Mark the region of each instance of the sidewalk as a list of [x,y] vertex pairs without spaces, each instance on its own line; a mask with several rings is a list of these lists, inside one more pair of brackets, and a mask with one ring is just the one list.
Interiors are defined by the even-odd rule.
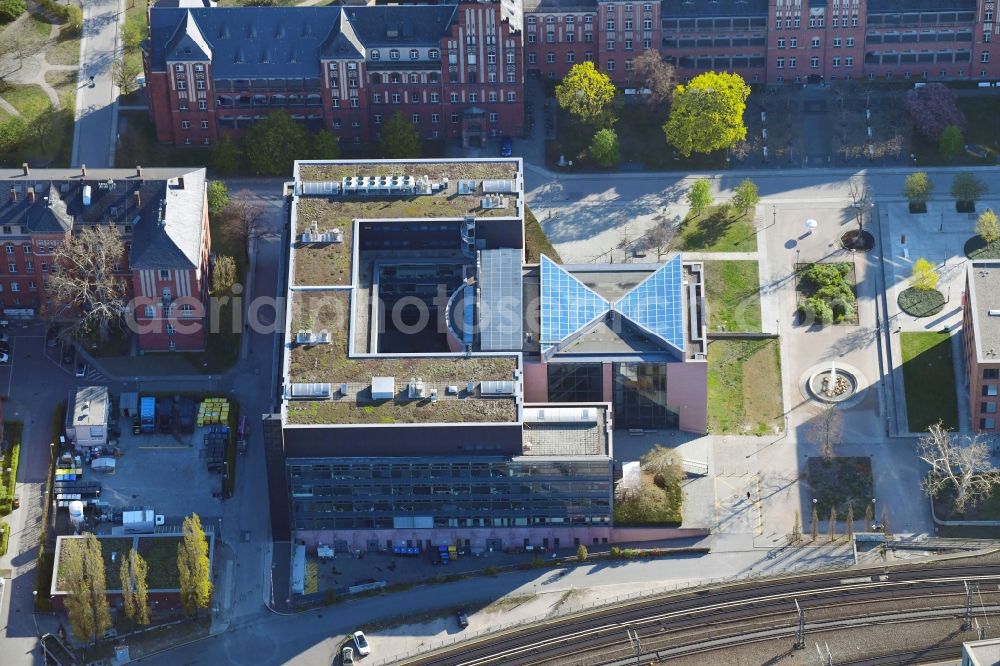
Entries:
[[[117,141],[118,89],[113,80],[112,71],[115,60],[120,56],[119,35],[125,12],[124,0],[95,0],[83,4],[84,22],[81,49],[80,81],[85,84],[78,88],[71,166],[86,164],[91,167],[113,167]],[[94,77],[94,86],[85,85],[90,77]]]

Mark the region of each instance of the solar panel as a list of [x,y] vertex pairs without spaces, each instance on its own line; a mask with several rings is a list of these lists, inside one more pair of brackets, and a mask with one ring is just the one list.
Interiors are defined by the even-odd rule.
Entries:
[[520,349],[522,345],[522,290],[521,249],[496,249],[481,251],[480,256],[480,348],[484,351],[503,351]]
[[656,271],[615,303],[614,308],[630,321],[656,335],[683,352],[685,345],[683,302],[682,291],[683,287],[682,264],[680,255],[675,255]]
[[558,343],[579,330],[592,321],[610,310],[609,302],[543,255],[541,259],[541,343]]

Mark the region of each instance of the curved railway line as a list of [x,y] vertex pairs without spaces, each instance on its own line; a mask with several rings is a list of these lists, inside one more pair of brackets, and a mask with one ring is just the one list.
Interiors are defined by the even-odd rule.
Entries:
[[[724,663],[723,651],[775,640],[790,650],[799,628],[796,604],[804,611],[806,638],[879,625],[902,626],[915,623],[942,623],[957,628],[965,620],[968,597],[966,584],[972,585],[975,617],[1000,611],[1000,564],[961,564],[951,561],[932,566],[903,566],[863,571],[851,570],[732,584],[710,589],[687,590],[618,606],[608,607],[560,618],[544,624],[488,635],[400,662],[409,666],[477,666],[543,664],[550,666],[635,665],[637,651],[643,664],[656,663],[711,652],[718,663]],[[957,656],[962,641],[975,638],[975,632],[965,632],[950,641],[906,646],[904,651],[886,646],[884,654],[862,654],[857,664],[912,663],[917,660]]]

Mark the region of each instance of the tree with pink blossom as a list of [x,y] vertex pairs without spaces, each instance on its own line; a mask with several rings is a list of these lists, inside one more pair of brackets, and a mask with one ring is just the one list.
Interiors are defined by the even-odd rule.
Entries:
[[965,125],[965,116],[957,105],[955,92],[944,85],[939,83],[930,83],[925,86],[908,91],[906,95],[904,104],[906,109],[911,116],[918,130],[932,140],[937,141],[946,127],[953,125],[963,129]]

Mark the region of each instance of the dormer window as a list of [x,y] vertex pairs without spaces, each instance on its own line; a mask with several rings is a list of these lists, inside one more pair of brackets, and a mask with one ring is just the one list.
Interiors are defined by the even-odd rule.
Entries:
[[409,53],[409,56],[411,60],[417,60],[419,57],[419,51],[416,49],[411,49]]
[[176,64],[175,67],[175,72],[184,72],[184,66],[181,64]]
[[380,51],[376,49],[373,49],[370,56],[372,60],[379,60],[380,58]]
[[355,62],[349,62],[347,65],[347,69],[350,71],[356,71],[357,69],[357,63]]
[[393,60],[399,60],[400,56],[400,54],[399,50],[395,49],[391,49],[390,52],[390,59]]
[[441,52],[436,49],[432,49],[427,52],[427,57],[432,60],[436,60],[441,57]]
[[194,67],[194,71],[197,72],[204,72],[204,65],[202,64],[195,64]]

